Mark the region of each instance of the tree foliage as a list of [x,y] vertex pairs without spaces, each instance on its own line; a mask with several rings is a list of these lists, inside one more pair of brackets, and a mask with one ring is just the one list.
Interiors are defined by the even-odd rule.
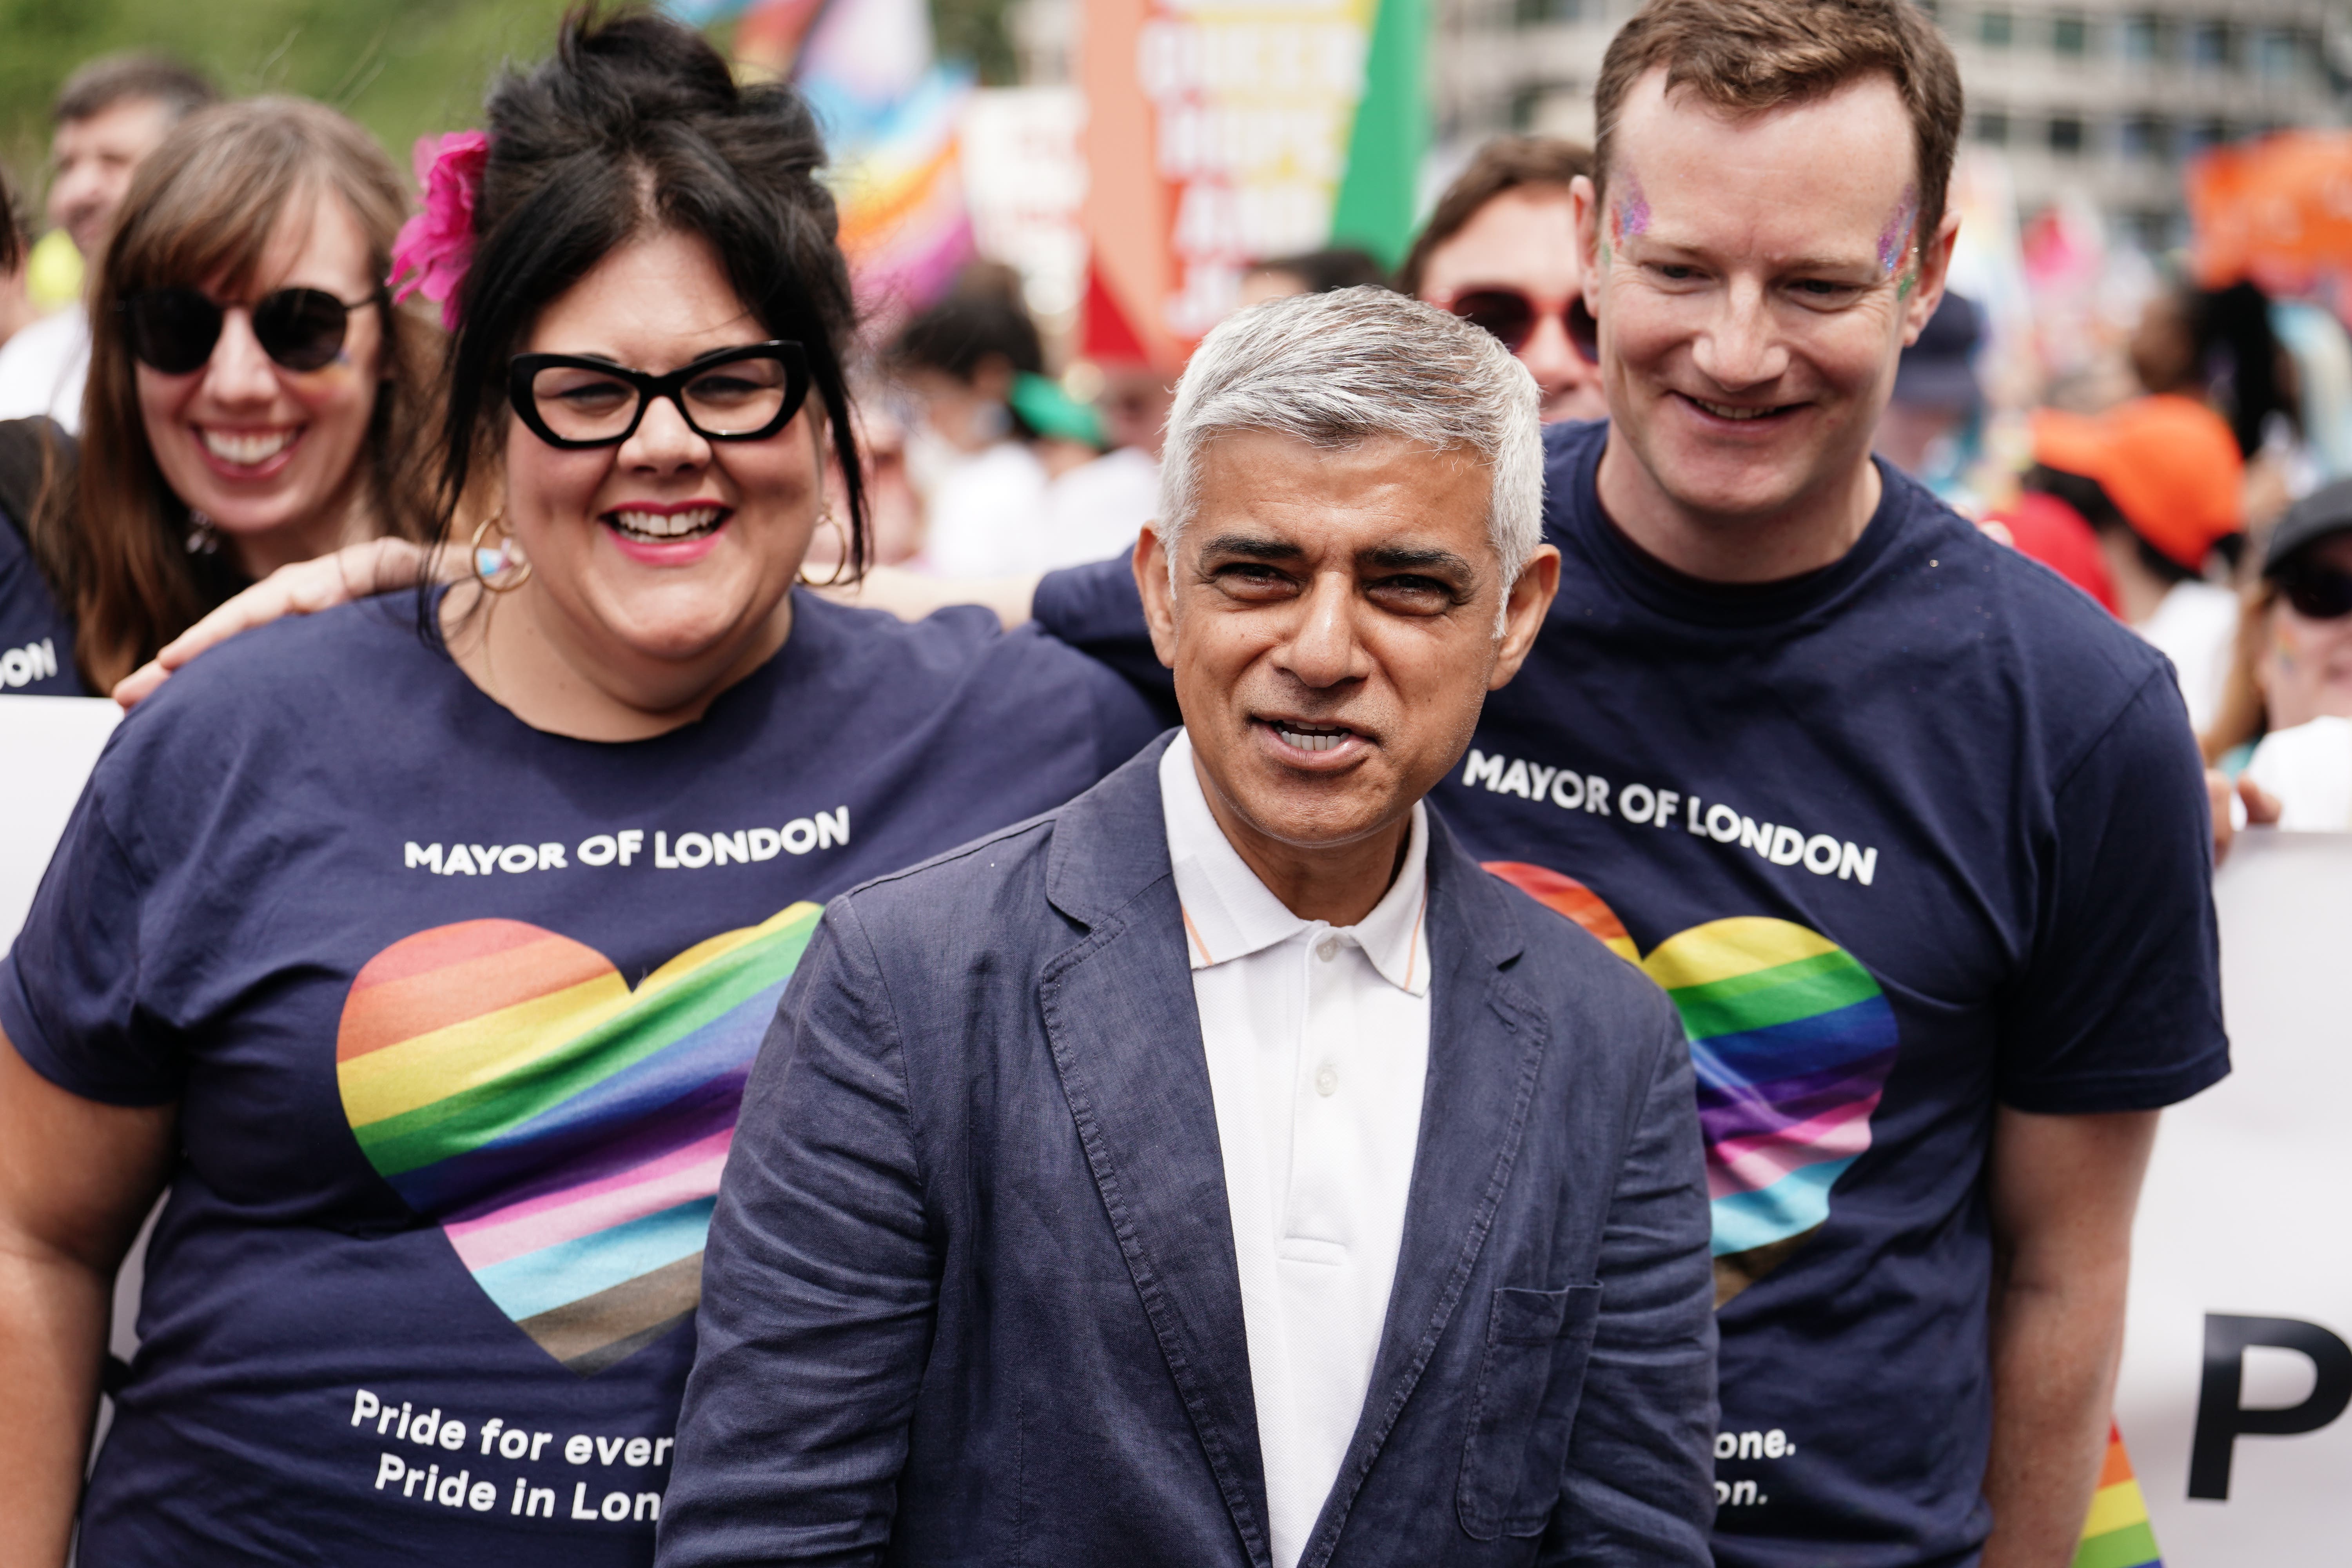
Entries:
[[342,110],[377,134],[404,169],[412,143],[419,134],[478,124],[483,91],[502,60],[532,58],[547,48],[566,0],[0,0],[0,153],[21,185],[37,195],[47,153],[49,101],[70,70],[92,56],[125,49],[158,49],[181,57],[206,71],[231,96],[280,90],[313,97]]

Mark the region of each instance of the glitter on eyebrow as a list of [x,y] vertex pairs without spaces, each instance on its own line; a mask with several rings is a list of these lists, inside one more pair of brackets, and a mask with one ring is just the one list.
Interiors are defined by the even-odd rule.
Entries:
[[1916,186],[1906,186],[1897,208],[1879,237],[1877,256],[1882,274],[1892,274],[1912,247],[1910,243],[1918,215],[1918,197]]

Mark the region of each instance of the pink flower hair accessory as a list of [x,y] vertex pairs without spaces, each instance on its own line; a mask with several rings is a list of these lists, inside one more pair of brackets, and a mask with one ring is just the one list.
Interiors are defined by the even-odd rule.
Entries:
[[459,325],[457,296],[474,251],[473,214],[488,153],[488,138],[480,131],[467,131],[418,138],[414,150],[414,166],[423,195],[422,208],[401,227],[392,251],[392,273],[386,284],[396,287],[395,304],[417,293],[441,305],[442,325],[453,333]]

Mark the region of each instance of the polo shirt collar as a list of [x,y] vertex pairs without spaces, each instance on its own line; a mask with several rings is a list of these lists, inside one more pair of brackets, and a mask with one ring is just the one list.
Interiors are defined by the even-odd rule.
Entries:
[[[1190,966],[1196,971],[1245,957],[1325,924],[1297,917],[1269,891],[1226,838],[1204,797],[1188,734],[1179,733],[1160,760],[1160,780],[1171,864],[1185,925]],[[1393,882],[1371,912],[1351,928],[1329,928],[1361,948],[1376,971],[1391,984],[1415,996],[1427,994],[1431,972],[1424,928],[1428,832],[1425,805],[1415,802],[1404,860]]]

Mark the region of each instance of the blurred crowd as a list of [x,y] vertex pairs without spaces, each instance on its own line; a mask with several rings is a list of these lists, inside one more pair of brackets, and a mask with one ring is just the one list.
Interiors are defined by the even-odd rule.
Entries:
[[[2249,282],[2209,291],[2182,279],[2158,288],[2117,355],[2137,390],[2117,404],[2033,409],[2022,454],[1990,452],[1983,310],[1954,291],[1906,354],[1875,442],[1879,454],[2091,595],[2171,658],[2207,757],[2228,777],[2252,780],[2231,809],[2292,826],[2352,826],[2352,493],[2331,489],[2333,431],[2352,392],[2352,345],[2326,312],[2275,305]],[[263,463],[121,384],[87,388],[95,310],[118,312],[131,291],[268,245],[302,248],[326,284],[277,329],[318,336],[374,289],[406,196],[362,132],[316,106],[234,109],[214,123],[273,148],[270,174],[176,153],[172,182],[149,181],[124,239],[108,247],[141,164],[216,92],[197,70],[142,54],[92,61],[58,92],[43,216],[89,270],[87,295],[43,315],[27,300],[30,212],[12,199],[11,263],[0,274],[0,420],[46,416],[100,460],[77,494],[38,490],[43,461],[22,429],[0,439],[0,504],[24,536],[45,509],[82,517],[41,550],[88,687],[102,690],[270,569],[373,536],[416,536],[386,483],[431,388],[410,384],[429,323],[395,331],[396,310],[317,352],[384,358],[382,400],[355,391],[344,436],[311,445],[265,518],[208,482],[207,465]],[[943,297],[903,318],[859,371],[858,411],[873,520],[869,563],[955,584],[934,591],[877,576],[877,602],[926,605],[1123,552],[1152,513],[1171,368],[1074,356],[1039,329],[1013,268],[987,261],[970,264]],[[1438,199],[1395,272],[1347,247],[1263,259],[1245,277],[1242,303],[1368,284],[1393,287],[1472,321],[1501,340],[1538,380],[1546,422],[1606,418],[1569,196],[1591,151],[1556,138],[1508,136],[1483,146]],[[267,362],[290,363],[255,319],[257,351],[186,340],[218,357],[197,396],[232,431],[268,403],[310,396],[270,385]],[[184,514],[188,559],[142,559],[128,520],[156,506]],[[0,690],[74,689],[74,658],[36,655]],[[163,474],[160,496],[122,489],[126,474]],[[122,315],[97,330],[150,335],[160,329]],[[815,542],[812,561],[839,565],[838,533]],[[2307,435],[2310,405],[2328,429]]]

